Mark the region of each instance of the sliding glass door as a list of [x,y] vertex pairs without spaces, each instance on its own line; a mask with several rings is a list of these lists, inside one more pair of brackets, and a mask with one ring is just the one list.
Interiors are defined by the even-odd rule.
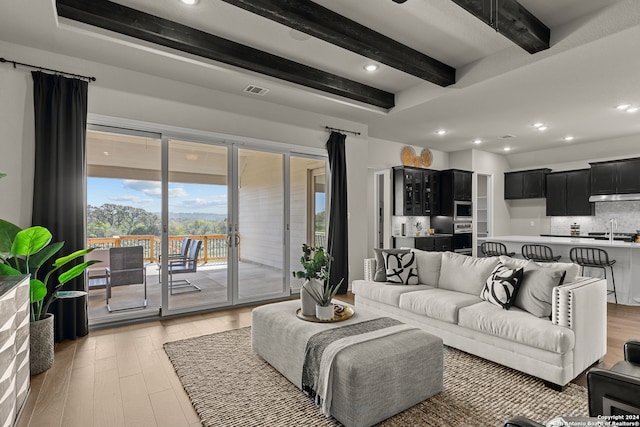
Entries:
[[[158,133],[95,125],[88,130],[87,197],[88,246],[100,249],[108,258],[110,248],[124,246],[144,246],[145,283],[128,285],[112,289],[110,305],[131,305],[132,309],[109,313],[106,309],[106,286],[108,262],[97,268],[90,280],[90,323],[97,324],[131,318],[177,314],[287,297],[299,290],[300,284],[290,273],[299,269],[302,243],[314,246],[324,246],[326,199],[325,194],[326,158],[309,155],[294,155],[280,147],[231,142],[201,135]],[[148,303],[146,308],[132,307],[146,296]]]

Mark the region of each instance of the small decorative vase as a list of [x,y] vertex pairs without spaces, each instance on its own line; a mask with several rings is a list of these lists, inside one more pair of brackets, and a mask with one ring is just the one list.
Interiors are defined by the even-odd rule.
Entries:
[[307,287],[312,287],[322,294],[323,284],[318,280],[312,278],[305,282],[300,291],[301,309],[301,314],[307,316],[316,316],[316,302],[312,297],[307,290]]
[[332,304],[328,304],[330,305],[324,306],[316,305],[315,310],[315,314],[318,319],[323,320],[331,320],[334,316],[334,305]]
[[54,358],[54,317],[52,313],[48,313],[40,320],[30,323],[30,370],[31,375],[36,375],[49,369],[53,366]]

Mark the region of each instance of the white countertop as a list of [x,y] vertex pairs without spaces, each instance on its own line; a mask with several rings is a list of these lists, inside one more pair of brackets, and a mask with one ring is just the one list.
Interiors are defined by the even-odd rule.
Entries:
[[554,237],[531,236],[521,235],[509,235],[507,236],[495,236],[485,239],[489,241],[510,242],[517,242],[539,244],[552,244],[559,245],[582,246],[589,246],[607,248],[621,248],[640,249],[640,243],[617,241],[610,242],[607,240],[600,240],[589,238]]

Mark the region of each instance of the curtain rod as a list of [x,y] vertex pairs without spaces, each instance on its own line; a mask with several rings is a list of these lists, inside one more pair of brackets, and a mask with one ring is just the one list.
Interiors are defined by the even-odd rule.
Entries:
[[333,131],[342,132],[351,133],[357,136],[361,135],[361,133],[359,132],[341,129],[325,126],[325,129],[328,131]]
[[86,80],[90,82],[96,81],[96,78],[92,76],[90,77],[66,72],[33,65],[22,63],[15,61],[9,60],[4,58],[0,58],[0,63],[12,63],[14,68],[19,65],[25,67],[36,69],[42,71],[47,71],[59,74],[78,78]]

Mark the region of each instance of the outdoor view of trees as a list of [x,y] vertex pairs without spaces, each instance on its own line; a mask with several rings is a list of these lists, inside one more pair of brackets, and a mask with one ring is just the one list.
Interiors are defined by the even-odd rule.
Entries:
[[[89,205],[87,209],[87,237],[94,238],[128,235],[151,235],[160,236],[161,226],[160,215],[136,207],[114,204],[104,204],[98,207]],[[186,213],[170,215],[169,230],[170,235],[194,235],[227,234],[227,219],[220,215],[210,214]]]

